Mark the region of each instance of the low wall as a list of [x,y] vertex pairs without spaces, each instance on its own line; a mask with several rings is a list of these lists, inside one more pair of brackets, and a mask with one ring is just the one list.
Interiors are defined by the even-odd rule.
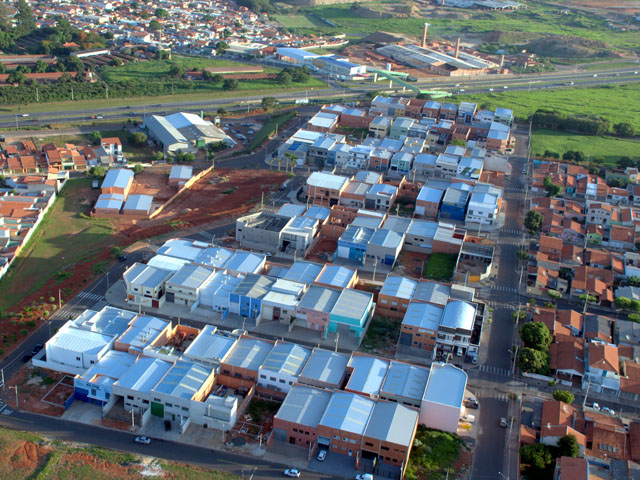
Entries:
[[190,188],[198,181],[212,171],[214,167],[214,164],[188,180],[187,180],[183,186],[179,189],[177,193],[170,198],[150,215],[149,218],[152,219],[158,215],[163,211],[165,207],[169,205],[185,191]]

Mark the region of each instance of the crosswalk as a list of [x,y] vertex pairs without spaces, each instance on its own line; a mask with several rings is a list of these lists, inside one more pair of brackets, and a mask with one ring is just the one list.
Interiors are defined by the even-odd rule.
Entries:
[[509,234],[519,235],[523,232],[517,229],[513,229],[503,228],[499,230],[500,233]]
[[495,308],[493,309],[499,308],[503,308],[515,310],[517,309],[517,306],[512,304],[494,300],[485,300],[484,303],[490,307]]
[[86,292],[82,292],[77,295],[77,299],[78,298],[95,301],[100,301],[104,299],[104,296],[98,294]]
[[503,292],[516,293],[518,293],[518,289],[514,287],[510,287],[502,285],[491,285],[491,290]]
[[56,316],[63,319],[67,320],[68,319],[73,319],[78,316],[78,312],[73,312],[69,306],[64,306],[64,307],[56,312],[55,315]]
[[485,364],[481,364],[478,369],[483,372],[491,373],[497,375],[506,376],[510,376],[510,372],[509,369],[505,368],[498,367]]
[[511,192],[521,193],[525,191],[524,190],[522,187],[506,187],[505,186],[504,191]]
[[0,414],[5,415],[10,415],[14,412],[3,402],[5,401],[0,400]]

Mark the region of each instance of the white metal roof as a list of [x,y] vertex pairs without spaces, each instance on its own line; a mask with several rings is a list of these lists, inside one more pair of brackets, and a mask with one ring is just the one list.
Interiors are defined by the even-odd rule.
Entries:
[[304,425],[313,428],[317,427],[331,397],[331,393],[327,391],[300,385],[296,385],[290,390],[274,418],[295,424]]
[[460,408],[462,404],[467,381],[467,373],[451,364],[435,362],[431,366],[426,388],[423,400],[430,402]]

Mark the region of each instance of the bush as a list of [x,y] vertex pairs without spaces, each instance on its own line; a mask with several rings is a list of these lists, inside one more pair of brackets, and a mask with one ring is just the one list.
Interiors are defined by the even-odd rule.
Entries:
[[134,165],[133,170],[133,171],[135,174],[139,174],[143,172],[144,171],[144,167],[140,164],[138,163]]
[[570,404],[574,401],[574,395],[572,392],[565,390],[557,390],[553,392],[553,398],[558,401],[561,401],[565,403]]
[[29,332],[28,331],[28,330],[23,328],[23,330],[22,328],[19,332],[19,334],[22,336],[27,336]]
[[131,143],[137,146],[140,146],[144,145],[147,141],[147,135],[142,132],[134,132],[131,137]]

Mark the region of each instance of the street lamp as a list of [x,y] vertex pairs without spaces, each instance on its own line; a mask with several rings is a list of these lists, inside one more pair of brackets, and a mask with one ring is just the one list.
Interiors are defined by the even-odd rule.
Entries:
[[9,389],[13,389],[15,390],[16,408],[17,410],[19,407],[19,403],[18,394],[17,385],[12,385],[14,386],[9,386]]

